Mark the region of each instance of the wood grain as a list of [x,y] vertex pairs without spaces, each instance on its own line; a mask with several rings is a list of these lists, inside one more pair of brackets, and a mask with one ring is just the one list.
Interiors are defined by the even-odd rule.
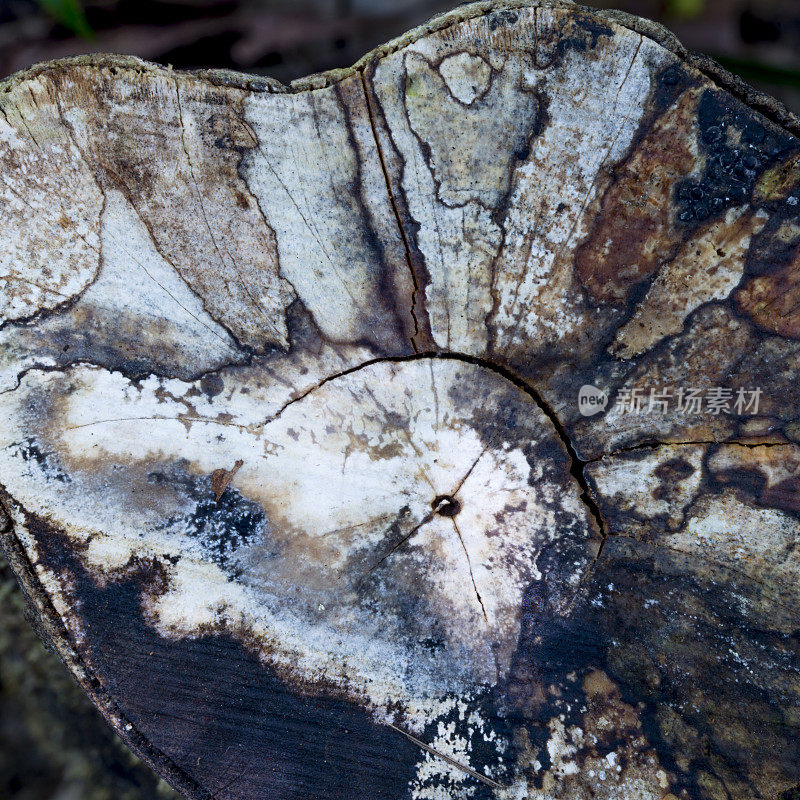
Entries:
[[[121,56],[82,58],[44,65],[8,79],[0,89],[0,415],[0,496],[9,524],[0,541],[30,599],[40,629],[120,735],[189,798],[371,798],[541,800],[789,800],[800,785],[800,338],[797,269],[800,240],[800,125],[776,104],[741,85],[646,21],[557,2],[483,2],[459,8],[365,57],[356,67],[288,85],[219,71],[180,73]],[[582,386],[606,401],[589,416],[578,406]]]

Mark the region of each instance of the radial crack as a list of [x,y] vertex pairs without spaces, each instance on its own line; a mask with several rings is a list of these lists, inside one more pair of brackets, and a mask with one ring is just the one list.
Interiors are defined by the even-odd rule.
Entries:
[[387,193],[404,247],[407,262],[413,286],[410,309],[410,313],[414,326],[414,332],[410,338],[412,346],[415,352],[419,352],[418,344],[416,340],[420,332],[419,321],[416,312],[417,298],[420,288],[413,262],[411,247],[402,222],[400,212],[392,188],[388,169],[383,151],[378,136],[375,119],[375,114],[369,90],[364,72],[360,73],[369,120],[382,172],[385,180]]
[[454,528],[465,554],[468,566],[470,577],[477,600],[481,608],[484,619],[488,627],[488,617],[480,594],[477,587],[475,579],[470,556],[455,518],[453,516],[452,520]]

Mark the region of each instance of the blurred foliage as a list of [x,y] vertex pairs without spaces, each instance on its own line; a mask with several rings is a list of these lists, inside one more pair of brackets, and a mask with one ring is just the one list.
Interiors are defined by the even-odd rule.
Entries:
[[37,0],[38,4],[59,23],[74,33],[85,38],[92,38],[93,32],[87,21],[85,12],[79,0]]
[[681,19],[693,19],[702,15],[706,7],[706,0],[666,0],[664,11],[665,16]]

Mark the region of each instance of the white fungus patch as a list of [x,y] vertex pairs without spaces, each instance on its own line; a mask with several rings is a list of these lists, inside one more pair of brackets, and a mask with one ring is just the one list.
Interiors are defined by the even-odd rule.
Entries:
[[[505,745],[475,706],[446,707],[454,695],[469,699],[506,678],[519,635],[523,594],[531,583],[547,579],[575,585],[587,563],[564,564],[564,575],[544,577],[536,564],[542,548],[561,537],[588,538],[587,513],[564,463],[531,457],[538,441],[560,447],[549,422],[527,395],[491,371],[458,361],[424,359],[401,363],[378,363],[331,380],[266,420],[260,392],[240,393],[229,376],[225,390],[232,399],[223,416],[190,393],[190,384],[152,379],[137,385],[100,368],[77,367],[68,374],[69,392],[62,397],[63,375],[30,371],[17,392],[0,396],[7,419],[0,444],[9,490],[24,506],[37,509],[66,531],[99,583],[123,573],[133,558],[158,560],[167,579],[165,589],[144,589],[143,606],[147,618],[165,637],[190,638],[211,630],[246,633],[248,642],[284,678],[346,695],[371,709],[376,717],[420,735],[439,719],[432,747],[468,765],[474,736],[485,739],[501,754]],[[228,489],[264,517],[254,535],[221,554],[191,515],[191,492],[216,469],[243,460]],[[21,462],[19,443],[34,432],[45,460]],[[460,504],[452,518],[436,512],[438,496],[451,496]],[[453,769],[465,781],[463,770],[425,758],[420,772]],[[27,412],[24,397],[45,411],[45,420]],[[54,597],[61,595],[56,575],[46,582]],[[524,423],[506,430],[501,421],[508,415]],[[411,596],[417,604],[412,616],[403,609]]]

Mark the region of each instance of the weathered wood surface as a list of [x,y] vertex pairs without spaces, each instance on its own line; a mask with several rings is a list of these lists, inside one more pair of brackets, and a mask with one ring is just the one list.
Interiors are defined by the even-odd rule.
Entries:
[[[40,627],[120,734],[190,798],[628,799],[778,800],[800,784],[800,380],[800,146],[796,121],[643,21],[552,2],[467,5],[365,58],[356,68],[287,86],[225,73],[182,74],[116,56],[54,63],[11,78],[0,91],[0,316],[0,484],[10,524],[2,543],[39,616]],[[762,391],[759,409],[625,411],[625,396],[663,387]],[[597,386],[611,398],[604,412],[584,418],[576,400],[583,385]]]

